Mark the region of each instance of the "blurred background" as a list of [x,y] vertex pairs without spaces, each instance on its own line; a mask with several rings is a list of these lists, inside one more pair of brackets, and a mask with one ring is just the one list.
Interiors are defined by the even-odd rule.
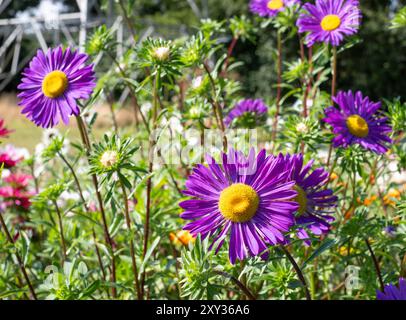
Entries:
[[[117,41],[125,43],[131,36],[121,15],[122,9],[135,8],[128,13],[137,31],[136,40],[140,41],[148,36],[159,36],[170,39],[194,34],[201,19],[223,20],[238,15],[244,15],[253,20],[257,19],[248,10],[249,0],[57,0],[0,0],[0,118],[4,118],[8,127],[16,131],[10,138],[11,143],[30,149],[39,138],[40,130],[20,115],[16,97],[20,73],[39,47],[43,49],[61,44],[84,48],[87,39],[96,27],[104,24],[114,29]],[[389,24],[395,13],[406,4],[406,0],[360,0],[364,17],[357,44],[342,54],[339,59],[339,89],[361,90],[375,100],[403,97],[406,86],[406,28],[390,29]],[[273,96],[276,78],[274,60],[275,33],[264,30],[254,41],[238,42],[234,52],[235,59],[244,62],[235,76],[242,82],[244,94],[248,96]],[[286,41],[284,52],[284,61],[297,59],[298,49],[298,41]],[[101,105],[98,110],[99,114],[97,127],[102,132],[108,124],[108,107]],[[126,108],[120,108],[117,113],[117,120],[124,126],[130,117]],[[231,34],[222,39],[226,45],[232,40]],[[121,96],[117,99],[124,104],[126,98]]]

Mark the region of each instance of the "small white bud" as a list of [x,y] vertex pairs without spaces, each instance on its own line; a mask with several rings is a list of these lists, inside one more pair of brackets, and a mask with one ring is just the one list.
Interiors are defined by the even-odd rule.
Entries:
[[298,132],[302,134],[304,134],[308,133],[308,128],[306,124],[302,122],[302,123],[297,124],[296,128],[297,132]]
[[161,61],[167,61],[170,55],[170,48],[166,47],[159,47],[154,50],[154,54],[153,54],[155,58]]
[[116,151],[108,151],[104,152],[100,160],[100,162],[102,165],[102,166],[106,168],[114,166],[117,162],[118,158],[118,155]]

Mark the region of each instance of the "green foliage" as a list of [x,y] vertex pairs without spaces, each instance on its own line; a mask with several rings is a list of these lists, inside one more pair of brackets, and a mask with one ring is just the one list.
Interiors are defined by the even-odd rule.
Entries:
[[406,27],[406,6],[405,6],[398,11],[395,16],[391,21],[391,25],[390,28],[394,29]]
[[212,268],[212,252],[207,251],[208,245],[208,238],[202,241],[200,235],[196,240],[195,244],[191,246],[189,250],[182,250],[181,260],[182,268],[180,275],[183,278],[181,282],[182,288],[182,295],[191,299],[213,299],[217,291],[215,286],[211,282],[213,275],[211,270]]
[[[86,51],[97,64],[97,87],[90,100],[80,102],[85,144],[70,132],[50,137],[28,158],[1,174],[28,173],[32,176],[26,196],[31,203],[29,210],[16,210],[15,197],[2,197],[1,214],[15,242],[11,242],[0,231],[0,299],[27,299],[27,287],[21,280],[19,265],[15,261],[15,254],[19,252],[40,299],[139,299],[139,289],[144,299],[246,299],[246,290],[259,299],[303,299],[305,286],[280,247],[268,245],[268,259],[252,257],[233,265],[229,261],[229,233],[217,252],[210,247],[213,234],[202,240],[200,235],[195,239],[185,231],[179,203],[187,198],[182,192],[188,185],[187,178],[203,160],[205,151],[219,159],[218,150],[200,150],[198,142],[204,142],[206,129],[215,129],[217,139],[224,119],[238,101],[245,98],[262,98],[269,107],[268,114],[261,117],[248,113],[231,123],[231,128],[257,129],[258,147],[266,149],[268,155],[304,153],[305,162],[314,161],[314,168],[325,171],[326,189],[330,189],[338,198],[329,232],[309,235],[309,246],[296,236],[301,227],[294,225],[286,235],[289,241],[284,243],[302,271],[313,299],[375,299],[378,285],[375,267],[366,243],[370,244],[378,258],[385,283],[395,282],[406,269],[405,193],[400,175],[406,167],[405,131],[406,107],[403,97],[393,98],[403,93],[404,76],[400,67],[404,42],[402,28],[386,30],[389,20],[386,1],[362,3],[365,19],[359,36],[349,38],[338,50],[338,90],[363,89],[385,101],[383,109],[393,129],[390,152],[378,156],[357,145],[337,148],[331,145],[334,134],[324,121],[324,110],[331,105],[331,47],[324,44],[301,48],[295,23],[299,8],[288,9],[273,19],[255,17],[249,13],[246,0],[207,1],[208,9],[204,8],[205,1],[196,1],[198,8],[190,8],[189,2],[172,0],[155,1],[139,0],[113,4],[118,13],[124,11],[134,26],[135,38],[126,29],[123,43],[117,43],[114,32],[104,25],[95,29],[87,40]],[[280,99],[277,98],[277,35],[282,39],[282,78]],[[177,163],[167,163],[162,152],[154,147],[160,143],[175,149]],[[358,270],[359,287],[347,288],[348,270],[353,267]],[[246,151],[243,134],[228,139],[228,145]],[[149,23],[154,24],[154,34],[141,42],[138,36]],[[107,112],[115,128],[99,123]],[[402,11],[394,18],[392,27],[402,25]],[[108,132],[99,140],[96,131]],[[62,240],[66,245],[66,257],[61,249]],[[102,7],[107,10],[109,4],[106,0]],[[4,178],[0,187],[7,187]],[[324,215],[324,208],[317,208]]]

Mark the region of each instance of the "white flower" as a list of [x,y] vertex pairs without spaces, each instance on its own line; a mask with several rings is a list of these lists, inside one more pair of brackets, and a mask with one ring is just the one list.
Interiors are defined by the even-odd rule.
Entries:
[[296,131],[299,133],[304,134],[308,133],[308,129],[307,125],[303,122],[299,123],[298,123],[296,127]]
[[159,47],[154,50],[153,55],[155,58],[161,61],[165,61],[169,59],[170,53],[170,48],[168,47]]
[[114,166],[117,162],[118,158],[118,153],[115,151],[113,150],[109,150],[104,152],[100,159],[100,164],[101,162],[102,166],[106,168]]
[[14,161],[18,161],[27,159],[31,156],[30,155],[29,151],[25,148],[18,148],[12,145],[13,144],[9,144],[2,148],[0,149],[0,153],[7,153],[12,160]]
[[3,179],[7,177],[11,174],[11,171],[7,169],[3,169],[1,173],[1,178]]
[[61,136],[60,132],[56,129],[55,128],[51,128],[49,129],[45,129],[43,133],[42,139],[42,143],[47,146],[48,145],[52,142],[53,139],[57,137],[60,138]]
[[199,76],[195,78],[192,81],[192,88],[195,89],[199,88],[201,85],[203,81],[203,76]]

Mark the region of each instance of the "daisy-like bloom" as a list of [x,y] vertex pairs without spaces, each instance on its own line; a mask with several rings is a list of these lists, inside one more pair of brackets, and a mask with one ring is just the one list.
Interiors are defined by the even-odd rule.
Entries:
[[298,194],[293,188],[295,182],[286,182],[286,174],[285,163],[280,159],[270,156],[263,149],[257,156],[252,148],[247,158],[240,152],[230,149],[229,154],[222,153],[222,164],[218,164],[210,155],[206,157],[208,167],[201,164],[194,168],[193,173],[187,180],[184,194],[195,198],[179,203],[185,211],[180,216],[186,220],[194,220],[183,227],[194,236],[200,234],[203,239],[209,236],[214,238],[210,248],[216,247],[216,254],[223,244],[228,234],[230,234],[229,249],[229,259],[233,265],[237,259],[243,261],[246,257],[259,255],[266,260],[268,255],[267,246],[285,242],[284,232],[287,232],[294,222],[294,213],[299,207],[297,203],[290,201]]
[[380,154],[386,153],[388,149],[385,143],[391,143],[392,141],[387,135],[393,130],[387,123],[387,117],[379,117],[378,111],[381,106],[380,102],[371,102],[368,97],[363,97],[362,92],[358,92],[354,95],[351,91],[345,92],[340,91],[333,100],[339,106],[339,110],[331,106],[325,110],[326,117],[324,121],[330,124],[333,128],[333,133],[337,136],[332,140],[335,147],[341,146],[346,147],[352,144],[358,144],[365,148]]
[[8,130],[4,125],[4,119],[0,119],[0,137],[8,137],[8,135],[14,130]]
[[386,285],[384,289],[384,292],[377,290],[377,300],[406,300],[406,282],[404,278],[400,278],[398,287],[392,284]]
[[250,128],[254,128],[261,124],[265,122],[268,108],[262,99],[246,99],[237,103],[234,107],[229,113],[227,117],[225,118],[224,122],[229,128],[235,121],[239,125]]
[[314,161],[312,160],[304,164],[303,154],[297,154],[291,155],[287,154],[286,157],[282,155],[278,156],[285,160],[286,169],[289,170],[288,179],[295,182],[293,189],[297,191],[297,195],[294,199],[299,205],[295,219],[295,224],[297,227],[297,234],[298,238],[303,239],[306,246],[311,244],[307,230],[317,236],[327,233],[330,229],[330,223],[335,220],[331,215],[332,209],[336,206],[337,198],[331,189],[326,189],[325,186],[328,182],[329,173],[323,168],[312,169]]
[[250,11],[262,17],[272,17],[276,16],[279,12],[283,11],[286,7],[290,7],[296,4],[300,4],[300,0],[251,0],[250,5]]
[[69,123],[69,116],[79,114],[79,108],[77,104],[77,99],[88,99],[92,93],[95,83],[95,75],[93,69],[93,65],[85,65],[88,59],[88,55],[74,51],[69,48],[63,50],[61,46],[54,49],[49,49],[47,53],[38,50],[37,54],[30,63],[28,68],[24,70],[21,84],[18,87],[21,91],[18,96],[20,100],[19,105],[23,107],[22,113],[25,115],[38,126],[49,128],[58,124],[60,117],[66,125]]
[[300,33],[308,32],[306,39],[307,45],[310,46],[317,42],[331,43],[334,46],[338,46],[343,40],[345,36],[349,36],[357,33],[362,15],[359,6],[359,2],[356,0],[317,0],[315,5],[308,3],[304,4],[305,12],[300,15],[297,21],[297,25]]

